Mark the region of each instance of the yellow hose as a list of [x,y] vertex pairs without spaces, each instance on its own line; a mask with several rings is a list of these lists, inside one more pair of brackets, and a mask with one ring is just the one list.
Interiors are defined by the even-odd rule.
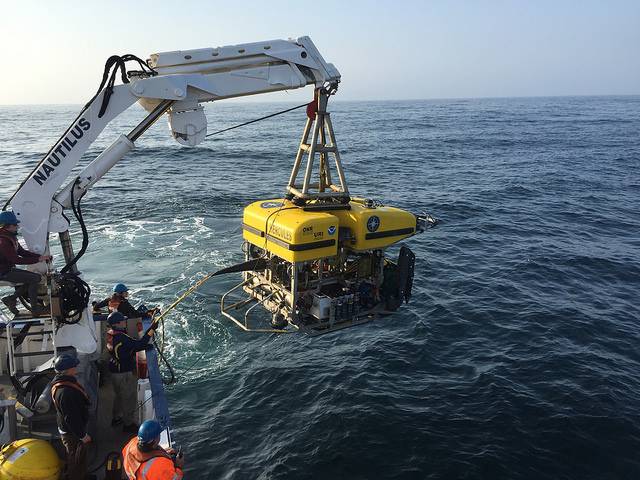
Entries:
[[191,287],[167,308],[159,317],[155,318],[155,312],[151,322],[151,328],[154,328],[166,315],[191,294],[201,286],[213,276],[216,274],[214,272],[213,274],[209,274],[204,277],[197,282]]

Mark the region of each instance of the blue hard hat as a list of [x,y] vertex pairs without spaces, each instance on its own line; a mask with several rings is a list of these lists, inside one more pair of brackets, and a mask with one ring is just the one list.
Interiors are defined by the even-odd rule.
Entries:
[[54,363],[54,367],[55,371],[59,373],[69,369],[75,367],[80,363],[79,359],[75,356],[70,354],[62,354],[55,358]]
[[12,211],[4,211],[0,213],[0,224],[5,225],[16,225],[20,222]]
[[116,293],[121,293],[128,292],[129,288],[128,290],[127,286],[122,283],[117,283],[113,288],[113,292]]
[[138,438],[139,442],[144,443],[150,443],[159,438],[163,428],[157,420],[145,420],[140,426],[138,430]]
[[109,325],[113,325],[127,320],[127,317],[126,317],[121,313],[117,311],[110,313],[107,318],[107,321]]

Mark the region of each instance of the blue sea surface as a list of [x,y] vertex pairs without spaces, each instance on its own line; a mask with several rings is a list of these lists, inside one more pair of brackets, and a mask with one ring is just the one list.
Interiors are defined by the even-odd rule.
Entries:
[[[330,109],[351,192],[416,212],[429,211],[441,220],[440,226],[406,242],[417,255],[413,298],[396,315],[334,334],[312,338],[302,335],[249,335],[241,332],[219,313],[219,296],[241,280],[237,274],[214,279],[182,304],[167,320],[167,352],[180,380],[167,389],[176,438],[186,451],[187,479],[640,479],[640,96],[448,100],[404,102],[332,102]],[[207,273],[242,260],[242,208],[252,201],[282,196],[305,121],[303,109],[215,137],[192,149],[174,143],[163,119],[138,141],[137,147],[82,200],[92,243],[79,265],[99,298],[117,281],[129,284],[134,300],[165,307]],[[77,114],[79,106],[0,106],[0,198],[5,201]],[[207,107],[210,132],[287,108],[288,104],[219,103]],[[84,158],[83,165],[145,115],[135,107],[112,123]],[[72,235],[78,249],[81,237],[76,223]]]

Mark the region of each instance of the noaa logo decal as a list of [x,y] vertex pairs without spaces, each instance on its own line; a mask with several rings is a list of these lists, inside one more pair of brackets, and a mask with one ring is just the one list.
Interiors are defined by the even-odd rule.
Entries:
[[369,232],[373,232],[377,231],[380,225],[380,221],[379,217],[374,215],[374,216],[369,217],[368,221],[367,222],[367,228]]
[[336,231],[336,227],[334,226],[330,226],[328,229],[328,235],[333,235]]
[[260,204],[261,208],[267,209],[274,208],[278,208],[283,206],[283,204],[282,202],[272,201],[265,201],[267,202],[263,202]]

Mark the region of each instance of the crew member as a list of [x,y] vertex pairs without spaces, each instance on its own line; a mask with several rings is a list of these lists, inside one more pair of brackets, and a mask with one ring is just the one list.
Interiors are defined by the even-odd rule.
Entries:
[[21,285],[16,287],[16,292],[12,295],[4,297],[2,301],[14,315],[18,315],[17,302],[18,297],[27,293],[33,314],[38,316],[44,313],[43,308],[38,303],[38,290],[41,276],[37,273],[15,268],[16,265],[27,265],[52,260],[51,255],[42,255],[24,250],[17,240],[19,221],[14,213],[9,211],[3,211],[0,215],[0,279]]
[[159,445],[161,433],[163,429],[157,420],[148,420],[143,422],[138,431],[137,437],[133,437],[122,450],[124,470],[129,480],[182,480],[183,474],[184,458],[181,453],[174,456],[173,450],[167,451]]
[[54,368],[57,373],[52,382],[51,393],[57,416],[57,424],[61,439],[67,454],[67,460],[65,476],[68,480],[85,480],[87,467],[86,444],[90,442],[91,438],[87,432],[90,400],[84,389],[78,382],[76,376],[79,359],[74,355],[67,353],[58,356],[54,361]]
[[138,427],[133,421],[136,402],[137,379],[135,374],[136,366],[136,352],[153,348],[149,343],[154,333],[154,329],[149,329],[139,340],[126,335],[127,319],[122,313],[115,311],[106,318],[110,328],[106,331],[106,344],[109,355],[109,369],[115,396],[113,409],[112,426],[123,423],[123,431],[130,433],[135,433]]
[[146,308],[137,311],[131,304],[128,299],[128,289],[126,285],[122,283],[118,283],[113,288],[113,294],[109,297],[99,302],[93,304],[93,308],[94,312],[98,312],[102,308],[108,306],[110,312],[114,312],[117,311],[130,318],[136,318],[141,316],[146,312]]

